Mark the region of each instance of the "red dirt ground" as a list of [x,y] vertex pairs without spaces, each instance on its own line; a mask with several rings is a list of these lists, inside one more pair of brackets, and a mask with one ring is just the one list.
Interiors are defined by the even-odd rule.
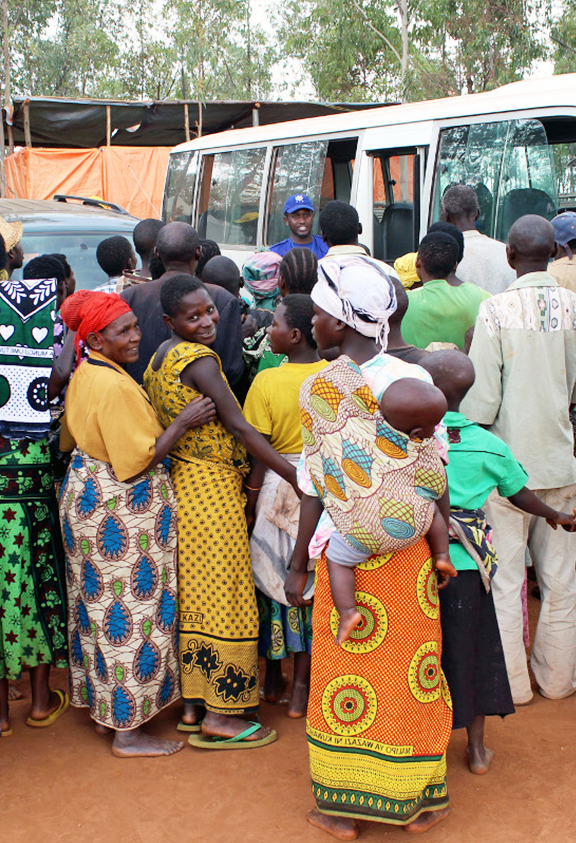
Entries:
[[[12,704],[13,737],[0,740],[0,840],[4,843],[22,843],[40,839],[45,843],[273,843],[329,843],[332,838],[306,824],[304,814],[313,804],[309,783],[304,721],[290,721],[285,715],[285,707],[262,706],[262,721],[276,728],[280,739],[270,746],[250,751],[211,752],[187,748],[167,759],[117,759],[110,754],[110,739],[95,735],[85,710],[71,710],[52,727],[41,731],[25,727],[28,700]],[[483,778],[470,775],[465,764],[465,731],[455,732],[448,752],[449,787],[453,812],[448,819],[425,835],[426,843],[576,843],[576,823],[573,812],[576,799],[576,696],[555,703],[536,695],[533,703],[505,720],[489,720],[486,743],[497,751],[491,772]],[[367,843],[408,840],[401,828],[362,822],[361,839]],[[176,739],[177,703],[154,720],[150,732]],[[66,672],[54,671],[54,686],[66,687]],[[531,614],[537,613],[537,604],[531,599]],[[18,684],[27,694],[27,682]]]

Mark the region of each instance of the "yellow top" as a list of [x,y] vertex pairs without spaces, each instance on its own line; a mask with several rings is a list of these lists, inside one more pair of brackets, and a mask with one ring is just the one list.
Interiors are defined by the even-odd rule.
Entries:
[[278,452],[284,454],[300,453],[303,448],[301,428],[299,396],[302,383],[310,376],[319,372],[328,364],[325,360],[313,363],[301,364],[286,362],[278,368],[268,369],[258,373],[251,386],[244,405],[244,417],[261,433],[271,437],[271,445]]
[[95,351],[91,351],[89,359],[81,364],[73,376],[66,394],[65,409],[65,424],[61,437],[61,447],[65,450],[72,450],[75,444],[91,457],[111,464],[118,480],[122,482],[141,473],[154,458],[156,439],[163,433],[163,428],[145,392],[122,367]]
[[[166,355],[158,371],[153,371],[154,354],[144,374],[144,384],[149,396],[163,423],[168,426],[189,402],[201,394],[197,391],[181,383],[181,375],[186,367],[202,357],[209,356],[214,357],[220,369],[221,375],[226,382],[218,355],[207,346],[183,341],[170,350]],[[198,460],[246,474],[249,468],[246,450],[224,426],[217,416],[213,421],[188,431],[178,441],[171,452],[171,456],[187,461]]]

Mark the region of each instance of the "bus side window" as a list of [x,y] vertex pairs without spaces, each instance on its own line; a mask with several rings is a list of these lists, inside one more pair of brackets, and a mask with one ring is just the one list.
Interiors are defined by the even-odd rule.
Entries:
[[414,250],[414,198],[415,170],[417,158],[415,150],[407,150],[400,153],[392,153],[385,151],[372,153],[374,157],[373,176],[374,242],[374,257],[391,264],[399,257]]
[[467,184],[475,189],[481,209],[476,228],[482,233],[505,242],[511,225],[521,216],[530,212],[552,218],[557,206],[557,194],[551,153],[543,125],[536,119],[475,124],[449,128],[441,131],[439,151],[432,209],[432,221],[439,220],[441,199],[446,189],[454,184]]
[[316,210],[313,233],[319,234],[318,213],[330,201],[336,199],[349,203],[351,188],[354,162],[357,146],[357,138],[309,141],[274,148],[268,207],[268,224],[265,240],[270,246],[287,238],[290,233],[284,222],[284,203],[289,196],[300,193],[308,194]]
[[538,214],[550,220],[556,215],[558,206],[557,183],[553,168],[553,158],[543,125],[538,120],[516,120],[510,122],[499,193],[499,202],[496,237],[501,240],[506,240],[511,227],[518,218],[526,214]]
[[197,213],[197,229],[201,238],[215,240],[219,245],[256,247],[260,197],[266,149],[264,148],[244,149],[204,155]]
[[[289,237],[290,233],[284,222],[284,205],[287,198],[292,195],[302,193],[309,196],[316,210],[319,208],[322,184],[325,167],[328,140],[297,143],[275,148],[272,167],[268,208],[268,223],[264,241],[270,246]],[[318,234],[318,217],[316,213],[313,232]]]
[[191,223],[192,206],[198,163],[198,153],[190,151],[170,154],[164,195],[163,220],[167,222],[181,221]]

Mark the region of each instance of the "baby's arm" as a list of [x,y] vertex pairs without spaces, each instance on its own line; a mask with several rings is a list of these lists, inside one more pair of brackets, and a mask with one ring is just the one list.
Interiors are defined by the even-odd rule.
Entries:
[[331,591],[334,604],[339,613],[340,617],[338,632],[335,641],[340,646],[349,638],[351,633],[362,619],[360,612],[356,609],[355,592],[356,588],[355,569],[335,562],[327,558],[327,564],[329,575]]
[[448,527],[437,505],[434,505],[434,516],[430,527],[426,536],[434,561],[435,568],[438,575],[438,588],[441,589],[447,586],[450,578],[457,576],[457,572],[450,560],[449,551],[449,542]]
[[507,498],[516,507],[530,514],[545,518],[548,524],[556,530],[558,525],[570,532],[576,531],[576,509],[574,515],[570,515],[554,510],[541,501],[533,492],[524,486],[519,492]]

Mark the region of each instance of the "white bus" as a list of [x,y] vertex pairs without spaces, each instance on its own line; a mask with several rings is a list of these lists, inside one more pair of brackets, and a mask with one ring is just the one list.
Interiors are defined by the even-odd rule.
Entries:
[[513,222],[527,212],[551,218],[561,210],[576,209],[576,73],[514,83],[486,93],[370,109],[214,134],[179,145],[171,152],[165,189],[163,215],[166,221],[182,220],[191,223],[203,238],[215,240],[225,253],[241,264],[248,252],[271,245],[289,236],[283,217],[284,202],[290,194],[308,193],[318,212],[333,198],[349,202],[357,208],[363,228],[361,240],[375,256],[390,263],[402,254],[414,250],[430,224],[439,218],[440,200],[446,188],[455,183],[467,183],[476,189],[481,210],[478,228],[482,232],[503,242]]

